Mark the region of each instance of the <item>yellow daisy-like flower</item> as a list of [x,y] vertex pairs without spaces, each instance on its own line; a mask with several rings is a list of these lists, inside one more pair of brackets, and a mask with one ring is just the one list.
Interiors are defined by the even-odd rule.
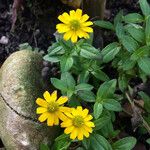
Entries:
[[61,96],[57,101],[57,91],[54,91],[51,95],[47,90],[45,93],[44,91],[43,97],[44,95],[44,99],[40,98],[37,98],[36,102],[40,107],[37,108],[36,111],[37,114],[41,114],[39,118],[37,119],[41,122],[43,122],[47,120],[47,124],[48,126],[59,125],[59,119],[62,120],[64,120],[68,118],[62,113],[66,112],[70,112],[71,110],[70,108],[66,107],[65,107],[62,105],[68,101],[68,97],[64,96]]
[[95,127],[94,123],[90,121],[93,117],[87,113],[89,113],[89,111],[90,110],[86,109],[83,110],[81,106],[79,106],[75,109],[73,108],[71,113],[65,113],[68,117],[68,119],[63,121],[61,124],[61,127],[65,127],[66,129],[64,131],[65,134],[70,134],[70,138],[74,140],[77,136],[78,140],[83,140],[83,138],[84,136],[88,138],[89,137],[89,133],[92,133],[92,127]]
[[69,40],[70,38],[73,43],[77,42],[79,36],[80,39],[81,38],[85,38],[85,39],[89,38],[89,34],[87,34],[93,32],[93,29],[90,27],[88,27],[94,24],[90,21],[86,21],[90,18],[89,17],[87,14],[84,14],[82,17],[82,11],[81,9],[77,9],[75,12],[75,10],[71,10],[69,14],[67,13],[66,12],[59,16],[58,17],[58,18],[62,23],[57,24],[56,28],[59,34],[60,33],[64,33],[64,37],[63,35],[64,40]]

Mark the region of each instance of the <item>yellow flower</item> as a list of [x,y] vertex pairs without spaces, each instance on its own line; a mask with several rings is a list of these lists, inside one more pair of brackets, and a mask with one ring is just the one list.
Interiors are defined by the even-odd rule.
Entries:
[[78,140],[83,140],[83,136],[84,136],[88,138],[89,137],[89,133],[92,133],[92,127],[95,127],[94,123],[90,121],[93,117],[92,116],[87,113],[89,113],[88,109],[84,109],[84,111],[81,106],[79,106],[75,109],[73,108],[71,113],[65,113],[68,117],[68,119],[63,121],[61,124],[61,127],[65,127],[66,129],[64,131],[65,134],[70,134],[70,138],[74,140],[77,136]]
[[68,118],[62,113],[66,112],[70,112],[71,109],[67,107],[65,107],[62,105],[68,101],[68,97],[64,96],[61,96],[57,101],[57,91],[54,91],[51,95],[47,90],[45,93],[44,91],[43,97],[44,95],[44,99],[40,98],[37,98],[36,102],[40,107],[37,108],[36,111],[37,114],[41,114],[39,118],[37,119],[41,122],[45,122],[43,121],[47,120],[47,124],[48,126],[59,125],[59,119],[62,120],[64,120]]
[[86,21],[90,18],[89,17],[87,14],[84,14],[82,17],[82,10],[80,9],[75,10],[77,11],[72,10],[71,9],[70,14],[66,13],[66,12],[59,16],[58,17],[58,18],[62,23],[57,24],[56,28],[59,34],[60,33],[64,33],[64,37],[63,35],[64,40],[69,40],[70,38],[73,43],[77,42],[79,36],[80,39],[81,38],[85,38],[85,39],[89,38],[89,34],[87,34],[93,32],[93,29],[90,27],[88,27],[94,24],[90,21]]

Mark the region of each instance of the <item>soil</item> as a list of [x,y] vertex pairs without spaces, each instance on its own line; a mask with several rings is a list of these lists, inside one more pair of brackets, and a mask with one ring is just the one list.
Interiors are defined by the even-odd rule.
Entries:
[[[38,48],[46,53],[47,49],[55,39],[54,34],[56,30],[55,27],[58,21],[57,16],[63,12],[69,10],[68,6],[64,5],[59,1],[61,0],[34,0],[28,2],[26,1],[23,2],[24,9],[18,13],[18,17],[17,22],[16,22],[14,31],[11,31],[12,21],[12,8],[13,0],[0,0],[0,40],[4,35],[7,40],[8,40],[8,44],[0,44],[0,67],[2,64],[9,55],[15,51],[19,50],[19,45],[23,43],[28,43],[34,48]],[[122,0],[118,1],[114,0],[107,0],[107,12],[105,18],[107,20],[112,21],[114,17],[119,11],[120,10],[124,10],[124,13],[136,12],[140,11],[138,3],[138,0]],[[148,146],[145,141],[148,135],[138,135],[138,132],[133,132],[132,128],[128,126],[129,127],[125,129],[125,135],[132,135],[138,138],[138,144],[134,150],[148,150]],[[114,34],[104,30],[102,34],[103,34],[103,44],[104,46],[113,41],[114,37]],[[124,124],[128,122],[129,126],[131,123],[130,118],[127,118],[127,121],[125,118],[121,124]],[[3,146],[1,140],[0,142],[0,150]],[[125,136],[123,134],[123,132],[121,136]],[[30,2],[30,6],[29,3]]]

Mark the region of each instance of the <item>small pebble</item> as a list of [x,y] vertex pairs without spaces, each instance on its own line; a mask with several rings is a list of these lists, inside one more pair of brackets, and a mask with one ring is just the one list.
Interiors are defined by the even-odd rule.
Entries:
[[4,45],[8,44],[8,40],[9,41],[7,37],[6,36],[2,36],[0,40],[0,44],[4,44]]

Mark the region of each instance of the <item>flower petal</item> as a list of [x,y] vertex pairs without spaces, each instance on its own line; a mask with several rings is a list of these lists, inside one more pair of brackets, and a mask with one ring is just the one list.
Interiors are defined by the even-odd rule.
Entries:
[[68,101],[68,97],[66,96],[61,96],[57,101],[58,104],[61,105],[67,102]]
[[61,14],[63,15],[58,16],[58,19],[62,22],[66,24],[68,24],[70,20],[70,18],[69,14],[65,12],[66,13]]
[[73,18],[75,17],[75,13],[76,14],[74,10],[71,10],[70,13],[70,17]]
[[89,136],[89,132],[83,128],[82,129],[83,134],[87,139]]
[[54,101],[54,103],[57,99],[57,91],[54,91],[51,95],[51,101]]
[[83,140],[83,133],[81,128],[78,132],[78,140]]
[[44,99],[48,102],[50,102],[51,98],[50,93],[47,91],[45,91],[43,95]]
[[36,113],[39,114],[47,112],[47,108],[43,107],[39,107],[36,109]]
[[56,27],[56,28],[59,33],[63,33],[69,31],[70,29],[70,27],[68,25],[60,23],[61,24],[57,24]]
[[70,138],[74,140],[77,136],[78,131],[76,127],[71,133],[70,136]]
[[84,109],[82,112],[82,114],[83,118],[84,118],[88,115],[89,111],[88,109]]
[[67,134],[71,133],[74,129],[76,127],[72,126],[69,126],[71,127],[67,127],[64,131],[65,134]]
[[50,115],[46,112],[42,114],[41,114],[39,118],[37,119],[41,122],[44,122],[49,116]]
[[92,33],[93,31],[94,30],[90,27],[83,27],[82,29],[83,31]]
[[86,14],[85,14],[81,17],[81,21],[82,23],[88,20],[89,18],[90,17]]
[[85,125],[83,127],[87,132],[92,133],[92,128]]
[[74,32],[71,37],[71,41],[74,43],[76,43],[78,38],[76,32]]
[[85,125],[89,127],[95,127],[94,123],[90,121],[86,122],[85,121]]
[[80,19],[82,15],[82,10],[81,9],[77,9],[76,12],[76,18]]
[[67,40],[66,41],[70,39],[73,34],[73,31],[71,30],[67,32],[66,32],[63,37],[65,39],[63,40]]
[[65,112],[65,115],[70,118],[74,118],[72,114],[71,116],[71,113],[69,113]]
[[61,127],[67,127],[72,126],[72,122],[69,118],[68,120],[61,123]]
[[72,112],[72,108],[62,106],[58,108],[60,109],[59,110],[62,112],[67,113],[71,113]]
[[89,21],[82,23],[82,26],[86,27],[84,26],[89,26],[93,25],[93,22]]
[[59,111],[56,113],[59,119],[63,121],[67,120],[68,118],[61,112]]
[[38,98],[36,99],[36,103],[40,106],[47,108],[48,106],[48,104],[44,99]]
[[85,122],[90,120],[94,118],[90,115],[87,115],[84,119]]
[[54,114],[51,113],[48,118],[47,121],[47,125],[49,126],[53,126],[54,122]]
[[54,115],[54,125],[59,125],[59,119],[57,115]]

